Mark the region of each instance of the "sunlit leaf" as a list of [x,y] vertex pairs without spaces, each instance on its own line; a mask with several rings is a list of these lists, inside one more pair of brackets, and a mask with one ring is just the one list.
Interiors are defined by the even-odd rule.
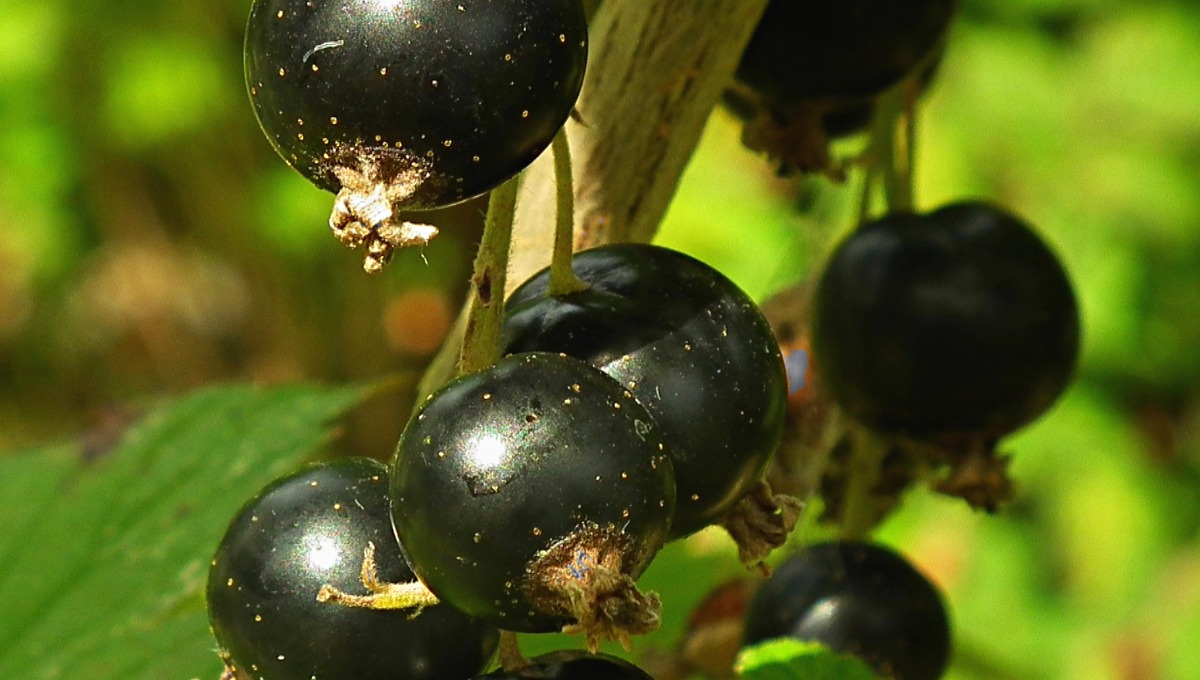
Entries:
[[219,670],[202,603],[202,588],[212,552],[234,511],[267,482],[313,454],[330,437],[330,422],[361,398],[362,389],[266,388],[237,387],[206,390],[152,411],[111,449],[70,445],[0,457],[0,493],[6,500],[0,513],[0,678],[31,680],[108,680],[215,678]]

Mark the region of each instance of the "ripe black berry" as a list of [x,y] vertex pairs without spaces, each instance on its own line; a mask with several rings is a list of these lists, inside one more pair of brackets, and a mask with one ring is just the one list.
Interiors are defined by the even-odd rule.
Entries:
[[[409,422],[399,444],[392,471],[393,521],[416,573],[435,595],[472,615],[509,630],[547,633],[573,624],[601,639],[645,631],[637,623],[639,594],[633,584],[664,542],[676,498],[671,464],[651,415],[621,386],[585,362],[554,354],[522,354],[505,358],[487,370],[456,379],[434,394]],[[603,629],[610,623],[603,616],[615,618],[611,635]],[[615,606],[627,599],[633,602],[627,609]],[[603,600],[606,612],[596,612]]]
[[893,0],[855,0],[851,2],[814,2],[802,0],[771,0],[744,53],[737,70],[737,79],[755,90],[766,99],[783,104],[820,97],[863,97],[880,93],[927,63],[941,42],[954,14],[958,0],[919,0],[900,3]]
[[912,76],[922,90],[932,78],[942,54],[946,34],[959,0],[854,0],[850,2],[816,2],[805,0],[774,0],[770,2],[741,59],[733,86],[726,92],[726,101],[732,111],[747,122],[743,132],[744,144],[780,162],[780,172],[829,170],[828,140],[866,129],[875,112],[877,100],[885,90]]
[[448,677],[466,677],[483,669],[496,647],[497,633],[448,606],[430,607],[414,620],[404,611],[373,611],[317,602],[317,591],[327,583],[349,591],[363,592],[360,572],[366,545],[373,542],[380,576],[397,582],[414,579],[402,556],[390,523],[386,466],[368,459],[350,459],[306,468],[271,484],[241,509],[231,523],[213,559],[206,589],[211,625],[229,667],[239,671],[235,677],[276,680],[308,680],[312,678],[354,678],[362,680],[405,678],[435,680]]
[[251,10],[245,40],[246,81],[257,117],[269,140],[284,159],[317,186],[340,193],[330,225],[349,246],[360,242],[401,245],[403,239],[427,239],[432,233],[391,222],[392,211],[437,208],[484,193],[523,169],[546,147],[569,115],[581,87],[587,52],[586,24],[580,0],[353,0],[255,0]]
[[937,589],[902,557],[880,546],[854,542],[838,542],[809,546],[786,561],[754,594],[747,613],[744,641],[747,645],[779,637],[790,637],[823,643],[833,649],[862,658],[887,677],[896,680],[935,680],[943,674],[949,655],[949,625],[942,599]]
[[631,391],[657,420],[674,462],[678,499],[670,536],[685,536],[710,524],[734,506],[760,478],[780,437],[786,404],[786,376],[778,348],[768,324],[752,300],[719,272],[698,260],[665,248],[642,244],[618,244],[576,253],[571,267],[588,289],[548,298],[549,271],[543,271],[517,289],[510,298],[504,333],[507,352],[538,350],[560,352],[591,362]]
[[832,397],[857,420],[881,432],[923,438],[995,438],[1012,431],[1043,413],[1065,389],[1077,358],[1080,331],[1076,301],[1065,270],[1043,241],[1017,218],[984,203],[960,203],[924,215],[894,214],[861,227],[836,249],[822,274],[815,297],[813,339],[819,375]]
[[479,677],[475,680],[652,680],[650,675],[627,661],[605,654],[591,655],[578,650],[564,650],[550,653],[531,659],[530,665],[514,671],[499,670]]

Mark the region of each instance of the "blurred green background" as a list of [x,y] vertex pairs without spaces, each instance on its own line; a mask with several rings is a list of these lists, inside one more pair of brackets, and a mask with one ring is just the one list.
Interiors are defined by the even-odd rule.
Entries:
[[[1055,245],[1073,274],[1084,307],[1085,345],[1078,383],[1049,415],[1008,442],[1020,491],[1015,505],[996,517],[976,515],[955,503],[918,492],[883,527],[880,538],[901,547],[946,589],[955,616],[958,651],[951,677],[965,679],[1197,680],[1200,676],[1200,110],[1200,6],[1193,0],[967,0],[939,77],[926,100],[920,125],[918,205],[927,209],[961,197],[991,198],[1029,219]],[[438,344],[462,297],[482,206],[478,201],[442,213],[443,235],[423,252],[402,253],[384,275],[370,279],[359,271],[359,255],[339,247],[324,226],[331,200],[280,163],[256,127],[242,84],[240,43],[248,2],[6,0],[0,7],[0,350],[0,451],[115,429],[147,398],[228,380],[342,382],[394,375],[413,380]],[[672,208],[659,240],[708,260],[760,299],[805,277],[836,234],[850,227],[857,187],[777,180],[767,164],[740,148],[736,123],[718,112]],[[346,451],[387,457],[402,425],[399,394],[361,410],[347,427]],[[686,609],[669,612],[677,629]]]

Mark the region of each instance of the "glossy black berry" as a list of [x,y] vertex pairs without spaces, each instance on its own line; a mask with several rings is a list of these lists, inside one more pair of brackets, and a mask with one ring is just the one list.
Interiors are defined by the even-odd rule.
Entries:
[[678,499],[670,536],[681,537],[707,526],[729,510],[760,478],[780,438],[786,405],[786,374],[773,334],[755,303],[728,279],[708,265],[676,251],[646,244],[617,244],[580,252],[573,257],[572,268],[588,289],[556,297],[546,296],[549,274],[544,270],[511,294],[504,331],[507,352],[539,350],[561,352],[589,361],[630,390],[658,422],[674,462]]
[[563,650],[539,656],[530,660],[530,665],[519,670],[511,672],[500,670],[480,676],[475,680],[653,680],[649,674],[625,660],[607,654],[591,655],[578,650]]
[[580,0],[254,0],[245,39],[245,75],[254,108],[263,129],[281,157],[319,187],[337,192],[353,174],[369,188],[378,183],[398,209],[422,209],[446,205],[483,193],[521,170],[545,148],[568,116],[580,89],[586,60],[586,25]]
[[313,678],[353,678],[361,680],[427,679],[470,676],[484,668],[496,646],[497,632],[447,606],[430,607],[414,620],[405,611],[375,611],[317,602],[316,595],[322,585],[331,584],[346,591],[365,593],[360,576],[365,546],[373,542],[380,577],[390,581],[411,581],[414,577],[405,562],[391,527],[386,466],[367,459],[348,459],[306,468],[271,484],[236,513],[212,561],[207,586],[207,601],[212,629],[228,665],[238,670],[237,678],[276,680],[309,680]]
[[736,74],[737,79],[768,101],[785,105],[801,100],[823,97],[859,98],[874,95],[897,83],[919,67],[927,65],[936,54],[953,17],[959,0],[853,0],[842,2],[816,2],[809,0],[771,0],[743,55]]
[[837,542],[810,546],[787,560],[755,592],[747,612],[744,639],[746,645],[784,636],[823,643],[832,649],[862,658],[886,677],[896,680],[935,680],[941,676],[948,662],[950,643],[948,616],[937,588],[902,557],[884,547],[856,542]]
[[464,611],[506,629],[531,632],[553,631],[573,623],[587,624],[568,602],[571,594],[592,598],[593,579],[606,573],[614,585],[632,586],[664,542],[675,500],[674,478],[657,424],[629,392],[586,362],[553,354],[523,354],[507,357],[486,370],[454,380],[429,398],[405,428],[392,467],[393,522],[416,573],[434,594]]
[[823,272],[815,295],[813,341],[817,370],[830,395],[855,419],[881,432],[922,438],[997,437],[1012,431],[1043,413],[1064,390],[1072,374],[1079,348],[1080,330],[1077,303],[1065,270],[1044,242],[1022,220],[984,203],[959,203],[924,215],[894,214],[863,226],[837,247]]

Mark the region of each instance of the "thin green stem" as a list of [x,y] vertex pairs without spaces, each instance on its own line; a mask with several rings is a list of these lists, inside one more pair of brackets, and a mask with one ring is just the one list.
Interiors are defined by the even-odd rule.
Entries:
[[914,79],[910,78],[903,85],[901,120],[902,143],[904,154],[904,176],[906,184],[904,191],[910,211],[915,207],[916,134],[917,102],[920,95],[920,84]]
[[869,156],[869,173],[873,170],[882,174],[887,212],[911,211],[913,204],[913,184],[910,164],[907,160],[907,149],[900,149],[901,123],[908,84],[902,83],[881,94],[872,125]]
[[459,358],[457,375],[463,375],[476,372],[494,363],[500,356],[500,337],[503,318],[506,277],[520,176],[516,176],[492,191],[483,234],[475,262],[468,303],[467,321]]
[[853,442],[847,478],[847,484],[842,504],[841,528],[843,537],[850,540],[859,540],[866,536],[874,527],[878,519],[878,514],[873,497],[873,490],[880,478],[882,463],[889,447],[886,440],[860,426],[852,431]]
[[556,184],[556,227],[552,255],[548,296],[559,296],[586,289],[588,286],[575,275],[572,269],[574,226],[574,191],[572,173],[572,164],[569,145],[564,126],[559,131],[552,143]]
[[864,224],[869,220],[872,203],[873,193],[877,172],[876,166],[873,162],[869,162],[864,170],[858,209],[858,218],[855,226],[860,226]]
[[382,582],[378,577],[374,543],[369,542],[364,551],[364,556],[361,568],[361,582],[369,594],[361,595],[348,593],[328,584],[324,584],[319,590],[316,596],[318,602],[357,608],[381,610],[395,610],[414,609],[414,617],[426,607],[438,605],[440,600],[419,580],[403,583]]

